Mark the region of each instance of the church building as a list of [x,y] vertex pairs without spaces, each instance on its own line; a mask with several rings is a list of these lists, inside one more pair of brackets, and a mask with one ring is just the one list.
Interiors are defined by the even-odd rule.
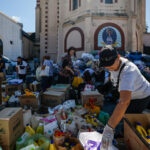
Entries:
[[49,55],[54,60],[58,60],[67,52],[68,48],[72,46],[77,49],[77,56],[80,57],[83,52],[89,52],[93,50],[100,50],[104,45],[109,44],[115,46],[118,50],[135,51],[143,51],[143,34],[145,31],[145,14],[146,16],[145,7],[145,0],[37,0],[36,11],[36,43],[40,45],[40,55],[41,59],[44,55]]

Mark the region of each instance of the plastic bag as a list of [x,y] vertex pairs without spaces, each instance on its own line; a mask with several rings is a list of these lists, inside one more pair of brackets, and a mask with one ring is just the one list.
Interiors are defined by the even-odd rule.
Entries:
[[52,136],[55,130],[59,128],[58,127],[57,120],[54,120],[54,121],[48,124],[44,125],[44,135],[49,138],[51,136]]
[[[102,150],[101,146],[102,134],[101,134],[97,132],[84,132],[79,134],[79,139],[81,143],[85,150]],[[117,148],[112,145],[108,147],[108,150],[118,150]]]
[[72,85],[77,88],[82,82],[83,84],[83,79],[82,78],[78,76],[79,77],[75,76],[73,80]]
[[83,59],[86,63],[90,60],[94,60],[94,56],[88,53],[82,53],[82,57]]
[[43,76],[49,76],[50,67],[48,66],[46,66],[44,70],[41,70],[40,74],[41,78]]
[[75,101],[76,100],[67,100],[67,101],[63,103],[63,106],[64,110],[71,109],[69,108],[74,108],[76,106]]
[[61,130],[64,132],[72,132],[70,133],[74,136],[76,136],[78,132],[75,121],[71,119],[67,119],[66,121],[61,121]]

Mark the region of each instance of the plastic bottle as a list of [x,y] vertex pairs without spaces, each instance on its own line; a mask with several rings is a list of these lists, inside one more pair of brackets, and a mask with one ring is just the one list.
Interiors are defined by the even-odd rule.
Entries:
[[36,133],[41,134],[43,135],[44,133],[44,127],[43,123],[39,123],[39,125],[36,130]]
[[56,150],[56,148],[53,141],[51,141],[50,145],[49,150]]
[[141,123],[137,123],[136,128],[139,133],[144,137],[147,137],[148,136],[146,131],[145,130],[142,126]]
[[28,137],[29,139],[30,135],[30,134],[26,132],[25,132],[22,136],[17,139],[16,146],[16,150],[20,150],[20,148],[24,147],[24,144]]
[[148,136],[150,136],[150,128],[147,129]]
[[0,145],[0,150],[2,150],[2,147]]
[[31,136],[35,134],[35,132],[33,128],[28,124],[27,123],[25,130],[25,131],[31,135]]
[[106,125],[109,119],[109,114],[105,112],[101,111],[100,112],[98,117],[99,121],[100,121],[105,125]]

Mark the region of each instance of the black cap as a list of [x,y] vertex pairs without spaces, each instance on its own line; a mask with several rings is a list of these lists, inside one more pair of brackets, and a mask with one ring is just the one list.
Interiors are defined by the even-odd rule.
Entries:
[[103,67],[108,67],[114,64],[115,61],[118,55],[118,54],[117,50],[110,45],[105,46],[107,47],[102,48],[101,53],[100,51],[99,57],[100,65],[98,66]]

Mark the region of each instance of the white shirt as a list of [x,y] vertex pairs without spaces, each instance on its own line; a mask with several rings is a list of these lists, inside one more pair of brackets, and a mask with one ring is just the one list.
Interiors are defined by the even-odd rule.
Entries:
[[[137,67],[136,65],[131,62],[128,62],[123,69],[120,75],[119,86],[119,92],[123,90],[132,91],[131,98],[132,99],[142,99],[147,97],[150,96],[150,84],[141,73]],[[126,59],[121,57],[121,63],[120,67],[118,71],[110,71],[111,75],[111,80],[113,81],[114,85],[116,85],[119,72],[120,69],[123,64],[129,60]]]
[[[20,65],[17,64],[17,66],[16,67],[18,68],[18,74],[22,74],[23,75],[26,74],[26,67],[27,67],[27,63],[25,61],[22,61],[22,64]],[[23,68],[21,68],[22,66]],[[23,69],[24,68],[24,69]]]

